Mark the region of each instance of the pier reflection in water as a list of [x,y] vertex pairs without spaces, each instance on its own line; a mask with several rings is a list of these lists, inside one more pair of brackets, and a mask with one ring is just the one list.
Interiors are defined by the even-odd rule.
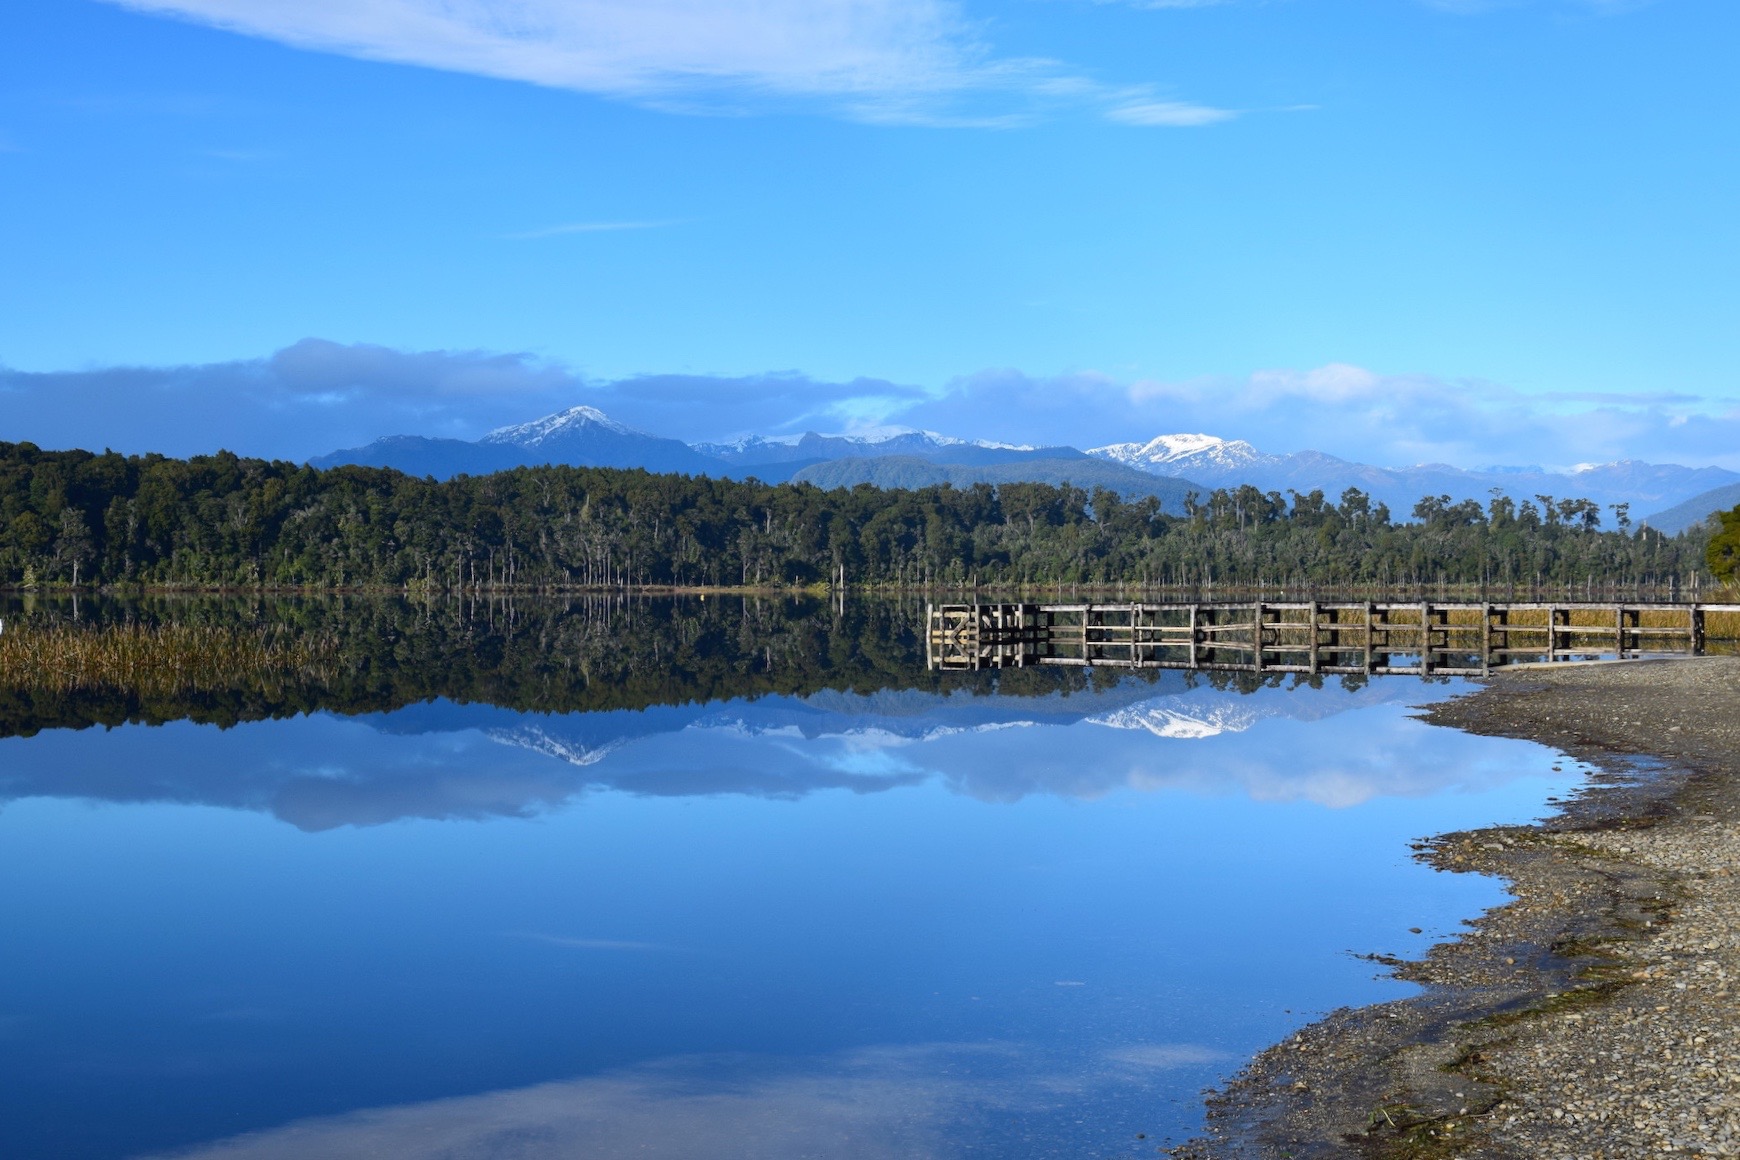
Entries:
[[275,608],[357,651],[330,687],[132,708],[103,698],[7,700],[0,751],[0,1152],[10,1157],[124,1157],[178,1149],[200,1157],[504,1156],[917,1157],[1144,1155],[1200,1122],[1199,1091],[1316,1011],[1405,993],[1348,951],[1412,954],[1503,894],[1491,881],[1431,874],[1408,857],[1407,840],[1448,827],[1530,817],[1577,776],[1540,747],[1432,730],[1408,707],[1461,686],[1377,678],[1065,669],[938,673],[925,667],[922,609],[676,602],[607,607],[544,605],[470,611],[391,604]]
[[932,604],[927,607],[926,653],[930,668],[954,671],[1047,665],[1339,674],[1482,675],[1507,664],[1678,652],[1695,656],[1705,648],[1711,614],[1725,620],[1740,612],[1740,605],[1710,604],[1531,602],[1484,603],[1257,601],[1213,603],[1036,603]]

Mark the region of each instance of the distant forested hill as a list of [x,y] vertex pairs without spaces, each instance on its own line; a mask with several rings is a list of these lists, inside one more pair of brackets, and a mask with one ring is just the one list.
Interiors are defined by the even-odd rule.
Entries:
[[1740,504],[1740,482],[1711,490],[1663,511],[1646,517],[1645,522],[1654,528],[1671,535],[1703,523],[1713,514],[1730,510]]
[[941,463],[913,456],[880,456],[838,459],[810,465],[797,472],[791,479],[827,489],[868,484],[880,488],[921,488],[948,483],[958,488],[980,483],[999,485],[1017,482],[1037,482],[1061,486],[1067,483],[1085,489],[1105,488],[1128,500],[1154,496],[1168,514],[1184,514],[1186,498],[1192,491],[1205,496],[1209,489],[1180,478],[1158,476],[1120,464],[1085,458],[1027,459],[1017,462],[977,464]]
[[40,450],[32,445],[0,443],[0,585],[91,584],[425,588],[808,584],[844,573],[853,584],[1050,583],[1350,582],[1647,580],[1693,574],[1703,563],[1707,532],[1667,537],[1653,531],[1600,531],[1601,508],[1584,500],[1563,500],[1543,509],[1498,497],[1488,506],[1423,499],[1407,524],[1351,488],[1334,502],[1316,492],[1289,498],[1248,487],[1217,492],[1171,517],[1154,496],[1128,502],[1111,490],[1028,482],[884,490],[866,485],[837,490],[599,468],[530,467],[443,482],[354,465],[326,470],[224,454],[187,460]]

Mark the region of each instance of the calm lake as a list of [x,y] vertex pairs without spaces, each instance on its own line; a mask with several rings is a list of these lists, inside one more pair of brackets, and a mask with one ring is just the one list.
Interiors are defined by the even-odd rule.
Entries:
[[344,662],[319,688],[264,689],[173,704],[8,695],[0,709],[0,1148],[6,1157],[874,1158],[1151,1156],[1201,1124],[1201,1091],[1315,1014],[1410,993],[1358,953],[1413,955],[1504,895],[1493,880],[1433,873],[1413,862],[1408,842],[1445,829],[1534,818],[1584,772],[1547,749],[1421,725],[1410,708],[1467,688],[1403,677],[1304,683],[1093,671],[925,672],[919,608],[714,600],[427,607],[396,602],[153,605],[127,614],[291,623],[336,641]]

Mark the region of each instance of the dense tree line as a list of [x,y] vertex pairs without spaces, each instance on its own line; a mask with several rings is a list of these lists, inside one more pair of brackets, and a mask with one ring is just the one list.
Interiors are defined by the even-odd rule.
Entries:
[[344,467],[328,470],[221,454],[189,460],[40,450],[29,443],[0,444],[0,585],[364,588],[452,591],[607,588],[635,585],[713,586],[810,585],[844,577],[850,585],[1316,583],[1408,584],[1439,581],[1530,584],[1598,580],[1637,583],[1690,576],[1705,564],[1708,529],[1670,537],[1632,526],[1623,508],[1610,512],[1618,527],[1602,531],[1603,511],[1590,501],[1542,496],[1519,504],[1500,495],[1485,505],[1429,496],[1403,521],[1353,488],[1334,501],[1317,492],[1287,496],[1246,487],[1192,499],[1184,516],[1166,516],[1156,500],[1127,501],[1108,491],[1029,483],[883,491],[867,486],[836,490],[608,469],[539,467],[439,482],[383,469]]

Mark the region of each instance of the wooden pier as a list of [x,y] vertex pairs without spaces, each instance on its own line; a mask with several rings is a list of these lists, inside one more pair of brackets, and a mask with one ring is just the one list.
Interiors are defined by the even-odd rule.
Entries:
[[927,661],[933,669],[954,670],[1056,665],[1327,674],[1481,675],[1508,664],[1703,652],[1710,614],[1740,614],[1740,605],[1716,604],[1597,603],[1287,602],[1246,601],[1229,603],[931,604],[927,612]]

